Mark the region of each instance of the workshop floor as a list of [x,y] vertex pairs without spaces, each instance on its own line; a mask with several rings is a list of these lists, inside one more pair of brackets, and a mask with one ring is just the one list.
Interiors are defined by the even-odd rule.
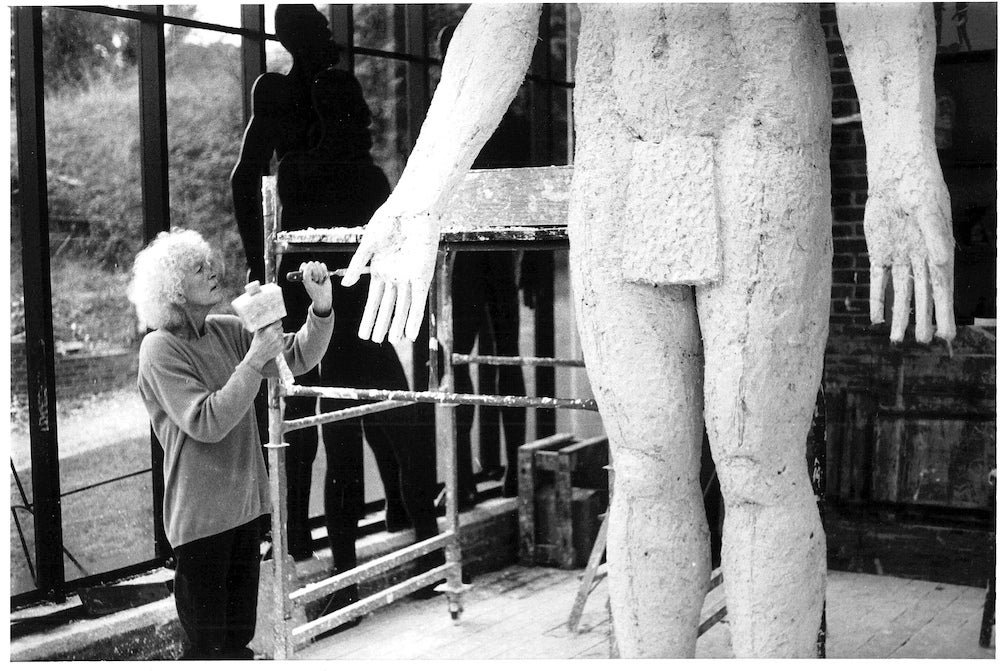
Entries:
[[[581,570],[568,571],[551,568],[513,566],[479,577],[464,599],[464,613],[457,623],[450,619],[443,596],[427,601],[405,600],[368,616],[356,627],[311,644],[296,656],[305,659],[455,659],[526,658],[538,659],[607,658],[609,653],[606,581],[600,582],[587,601],[579,633],[570,633],[565,626],[578,588]],[[983,649],[978,644],[985,589],[864,574],[831,572],[828,581],[828,630],[827,655],[831,658],[996,658],[995,646]],[[697,657],[723,658],[732,656],[727,622],[723,620],[699,639]],[[708,595],[706,614],[722,597],[722,589]]]

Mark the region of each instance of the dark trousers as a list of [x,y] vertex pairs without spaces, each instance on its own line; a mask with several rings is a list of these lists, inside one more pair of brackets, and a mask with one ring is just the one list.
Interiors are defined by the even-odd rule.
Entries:
[[[518,290],[515,279],[515,254],[508,251],[491,252],[461,252],[456,254],[453,277],[454,352],[469,354],[478,338],[479,353],[506,356],[518,356],[519,316]],[[502,419],[505,449],[508,465],[503,492],[509,497],[517,494],[517,449],[525,440],[526,409],[518,407],[479,406],[480,428],[480,459],[483,470],[494,470],[500,467],[500,425]],[[462,405],[457,408],[459,490],[464,497],[475,493],[475,488],[471,452],[471,432],[475,411],[474,405]],[[522,395],[526,393],[522,367],[479,365],[479,394]],[[455,366],[455,390],[460,393],[472,393],[473,388],[468,366]]]
[[[327,461],[324,483],[324,506],[328,536],[337,573],[357,566],[355,547],[358,522],[364,515],[363,437],[371,448],[385,488],[387,526],[398,529],[412,524],[418,539],[429,538],[438,532],[433,502],[436,491],[435,441],[433,425],[419,422],[414,405],[351,420],[324,424],[321,428]],[[408,382],[392,345],[359,340],[357,332],[368,290],[367,277],[349,289],[334,283],[334,335],[319,368],[297,378],[298,384],[387,389],[408,389]],[[293,556],[308,554],[310,544],[308,510],[313,462],[319,445],[316,431],[306,430],[289,433],[286,461],[289,549]],[[301,284],[285,288],[285,300],[289,318],[300,324],[309,303]],[[314,415],[315,398],[287,398],[286,418]],[[357,402],[321,399],[321,413],[353,406]],[[350,256],[326,255],[320,258],[332,269],[346,266]],[[280,275],[302,262],[300,258],[287,258]],[[284,326],[298,328],[294,321]]]
[[181,625],[188,639],[182,659],[252,659],[253,653],[247,646],[254,637],[260,565],[260,521],[255,520],[227,531],[180,545],[174,549],[176,564],[174,582],[175,603]]

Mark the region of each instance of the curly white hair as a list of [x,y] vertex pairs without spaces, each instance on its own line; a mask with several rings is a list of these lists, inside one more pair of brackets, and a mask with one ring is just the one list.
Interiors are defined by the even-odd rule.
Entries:
[[141,326],[150,329],[175,326],[182,322],[183,314],[179,307],[185,300],[182,283],[185,275],[200,263],[212,262],[213,252],[211,247],[197,231],[175,228],[168,232],[162,232],[145,248],[136,255],[133,267],[133,276],[127,291],[128,299],[134,304]]

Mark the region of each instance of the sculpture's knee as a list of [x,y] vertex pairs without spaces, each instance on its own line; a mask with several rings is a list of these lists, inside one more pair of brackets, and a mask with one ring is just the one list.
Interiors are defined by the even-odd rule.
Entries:
[[724,499],[727,507],[750,505],[767,506],[783,506],[792,505],[812,499],[812,491],[804,454],[775,457],[764,454],[760,455],[743,453],[724,455],[717,459],[717,470]]
[[613,462],[615,494],[621,493],[629,499],[654,499],[664,501],[673,501],[689,498],[693,489],[698,489],[698,461],[684,452],[662,450],[660,446],[654,445],[643,448],[620,449],[614,455]]

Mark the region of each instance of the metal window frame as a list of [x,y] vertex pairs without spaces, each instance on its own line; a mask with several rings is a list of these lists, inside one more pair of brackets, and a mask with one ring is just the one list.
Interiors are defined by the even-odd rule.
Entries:
[[[13,15],[17,129],[25,309],[25,325],[35,538],[35,561],[38,572],[38,588],[10,596],[12,608],[43,599],[62,601],[72,589],[139,573],[164,564],[172,557],[162,524],[162,449],[150,430],[154,521],[154,559],[67,582],[62,553],[63,539],[56,416],[56,396],[50,262],[48,196],[45,147],[44,82],[42,64],[41,6],[12,6]],[[139,22],[139,86],[143,234],[145,243],[170,227],[164,26],[172,25],[240,36],[244,119],[250,119],[252,82],[266,70],[265,43],[278,37],[265,31],[263,5],[241,5],[240,26],[236,27],[165,15],[163,5],[136,5],[125,8],[103,6],[59,5],[58,9],[132,20]],[[428,53],[426,34],[429,8],[420,4],[397,4],[393,6],[402,34],[403,50],[396,52],[355,46],[352,4],[327,4],[325,8],[335,40],[345,48],[340,67],[353,72],[355,54],[402,61],[407,64],[406,129],[411,149],[430,104],[429,68],[442,62]],[[572,89],[573,83],[553,78],[547,54],[526,77],[527,83],[550,99],[555,89]],[[532,110],[533,146],[547,146],[539,120],[552,104]],[[415,357],[414,382],[427,384],[428,363]],[[547,40],[549,8],[543,10],[542,39]],[[537,151],[535,161],[551,161],[551,151]],[[426,352],[426,334],[421,344]]]
[[[46,169],[41,6],[11,7],[13,14],[17,130],[25,310],[25,328],[28,387],[37,588],[11,596],[12,609],[40,600],[63,602],[71,590],[140,573],[163,565],[172,555],[162,525],[162,449],[150,431],[154,522],[154,558],[138,563],[67,581],[63,560],[63,538],[56,416],[56,397],[50,266],[48,191]],[[250,89],[257,73],[264,71],[264,42],[275,37],[263,31],[263,6],[242,6],[240,28],[163,15],[163,5],[146,5],[128,9],[96,6],[60,6],[56,8],[139,21],[139,89],[143,234],[145,243],[170,227],[164,26],[175,25],[243,36],[241,55],[245,94],[245,110],[248,114]]]

